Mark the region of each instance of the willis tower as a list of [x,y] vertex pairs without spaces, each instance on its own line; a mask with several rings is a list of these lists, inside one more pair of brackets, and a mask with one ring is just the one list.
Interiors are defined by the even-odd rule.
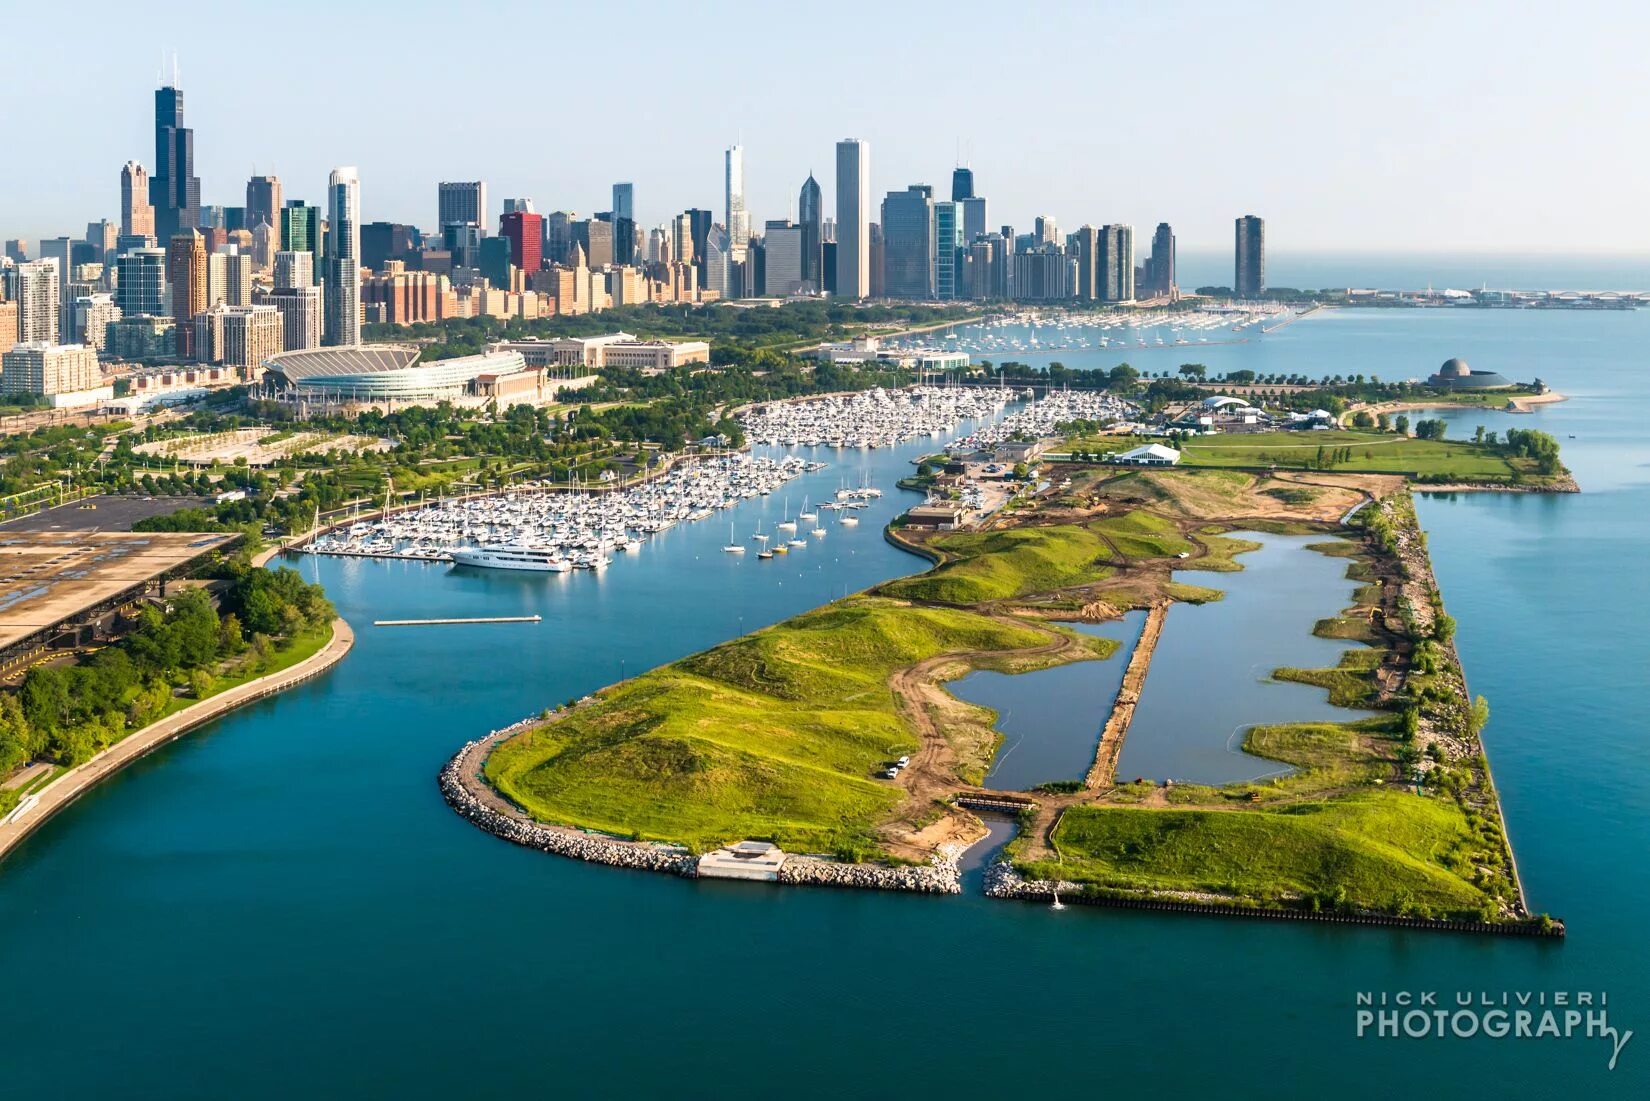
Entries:
[[183,98],[174,64],[174,75],[170,84],[155,91],[155,169],[149,180],[150,200],[155,212],[155,230],[157,241],[163,245],[179,230],[196,228],[200,223],[200,183],[193,173],[193,131],[183,126]]

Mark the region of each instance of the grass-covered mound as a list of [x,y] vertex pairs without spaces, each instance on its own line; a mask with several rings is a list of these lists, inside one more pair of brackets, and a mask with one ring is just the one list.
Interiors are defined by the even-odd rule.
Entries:
[[929,546],[945,554],[948,560],[930,573],[888,583],[880,591],[900,598],[961,605],[1014,598],[1104,579],[1111,574],[1112,546],[1089,526],[1068,524],[1042,527],[946,534],[931,540]]
[[873,777],[883,761],[918,749],[916,737],[899,718],[888,680],[896,670],[945,653],[1030,648],[1047,642],[1045,633],[960,610],[909,607],[875,597],[856,596],[659,669],[603,692],[598,701],[501,744],[486,763],[490,782],[541,820],[629,836],[678,842],[700,851],[745,838],[771,838],[789,850],[862,854],[874,846],[874,829],[900,802],[900,789]]
[[1128,559],[1168,557],[1192,550],[1192,544],[1182,536],[1171,521],[1152,513],[1137,510],[1117,516],[1093,521],[1089,527],[1105,536],[1120,555]]
[[1392,789],[1371,790],[1331,802],[1310,802],[1263,810],[1154,810],[1125,807],[1077,807],[1065,812],[1053,839],[1064,860],[1032,862],[1023,869],[1034,877],[1072,881],[1104,889],[1192,892],[1274,903],[1282,902],[1428,916],[1477,916],[1494,910],[1490,898],[1469,880],[1476,861],[1490,856],[1453,800]]

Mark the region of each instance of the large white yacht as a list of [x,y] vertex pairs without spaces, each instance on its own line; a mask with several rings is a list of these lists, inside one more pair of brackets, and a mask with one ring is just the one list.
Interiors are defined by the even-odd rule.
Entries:
[[571,567],[567,561],[559,557],[553,548],[524,546],[515,544],[499,544],[476,547],[453,548],[450,553],[456,564],[477,567],[545,572],[567,572]]

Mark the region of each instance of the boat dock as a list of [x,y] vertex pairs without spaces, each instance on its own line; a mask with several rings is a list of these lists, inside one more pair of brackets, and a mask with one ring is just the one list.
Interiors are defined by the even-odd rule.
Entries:
[[388,620],[375,620],[373,626],[414,626],[480,624],[505,623],[537,623],[542,621],[542,617],[536,614],[529,616],[513,616],[446,618]]

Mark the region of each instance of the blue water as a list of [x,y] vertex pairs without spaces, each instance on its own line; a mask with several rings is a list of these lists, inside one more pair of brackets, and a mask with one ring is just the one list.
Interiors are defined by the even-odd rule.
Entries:
[[[0,866],[1,1095],[62,1097],[517,1096],[1002,1096],[1055,1083],[1163,1095],[1335,1095],[1643,1096],[1650,1083],[1650,971],[1646,966],[1650,792],[1644,624],[1650,617],[1650,432],[1645,431],[1650,314],[1388,314],[1310,319],[1241,354],[1283,373],[1367,363],[1432,365],[1454,354],[1522,377],[1538,373],[1575,398],[1515,423],[1558,433],[1587,493],[1566,497],[1480,496],[1425,500],[1419,507],[1472,685],[1494,709],[1486,740],[1532,904],[1569,920],[1564,943],[1007,905],[970,895],[946,899],[692,883],[565,862],[497,841],[456,818],[436,794],[434,773],[459,743],[491,727],[638,669],[812,605],[840,583],[855,586],[920,565],[881,542],[870,515],[851,538],[831,529],[832,570],[798,556],[766,572],[720,559],[726,520],[681,534],[698,559],[646,550],[635,562],[537,594],[515,580],[454,578],[438,568],[307,561],[359,629],[358,649],[327,677],[216,723],[140,762],[60,816]],[[1605,1040],[1357,1040],[1353,1012],[1358,991],[1604,990],[1615,1023],[1641,1031],[1609,1073]],[[372,629],[371,618],[531,608],[556,613],[539,627]],[[1013,1010],[992,1012],[970,995],[976,982],[1011,992]],[[879,451],[868,464],[886,488],[899,458]],[[755,1036],[758,1058],[736,1050]]]
[[[1371,288],[1389,290],[1418,290],[1431,286],[1437,288],[1512,290],[1650,290],[1650,254],[1624,254],[1416,253],[1364,253],[1295,251],[1273,248],[1267,254],[1267,285],[1308,289]],[[1232,250],[1180,249],[1177,256],[1177,281],[1187,291],[1206,285],[1231,287],[1234,276]]]
[[1122,643],[1109,659],[1072,663],[1014,675],[980,669],[947,685],[949,691],[965,701],[994,709],[998,715],[995,727],[1004,737],[983,785],[998,790],[1026,790],[1049,781],[1083,779],[1094,759],[1100,734],[1115,701],[1132,650],[1143,628],[1145,612],[1135,611],[1114,622],[1070,625],[1080,632]]
[[1245,569],[1232,573],[1179,571],[1177,580],[1224,591],[1223,599],[1201,605],[1175,604],[1170,609],[1118,761],[1117,777],[1218,784],[1250,780],[1287,771],[1287,766],[1242,751],[1243,732],[1250,726],[1274,722],[1347,721],[1366,713],[1331,706],[1323,688],[1271,679],[1272,672],[1280,667],[1331,668],[1356,644],[1320,638],[1311,633],[1316,623],[1350,606],[1356,583],[1346,578],[1347,561],[1305,549],[1324,538],[1240,532],[1238,536],[1261,544],[1261,549],[1238,556]]

